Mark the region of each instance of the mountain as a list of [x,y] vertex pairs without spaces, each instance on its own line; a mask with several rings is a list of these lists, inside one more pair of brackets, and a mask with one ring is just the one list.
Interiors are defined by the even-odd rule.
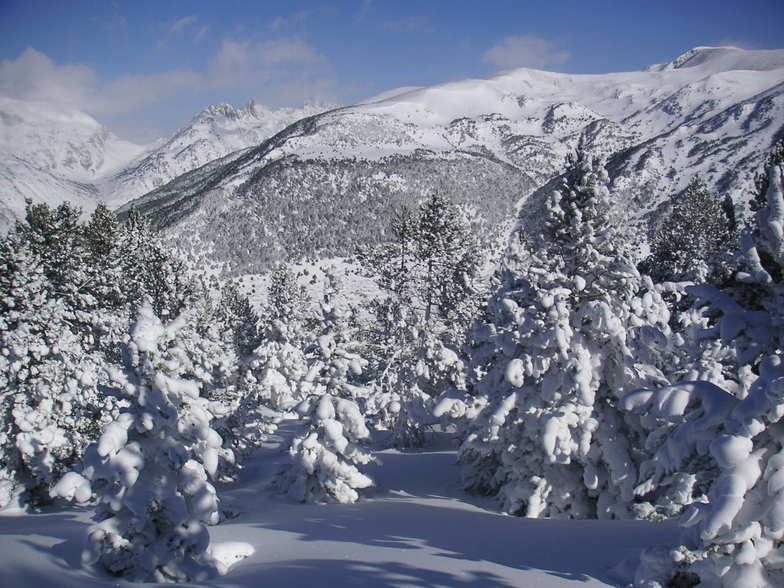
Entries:
[[210,106],[199,113],[188,123],[167,140],[130,164],[107,180],[101,188],[111,203],[123,203],[140,196],[170,181],[180,175],[236,151],[257,145],[296,121],[331,108],[323,105],[307,105],[301,108],[270,109],[251,101],[239,108],[226,104]]
[[86,113],[38,102],[26,102],[0,96],[0,230],[4,230],[23,214],[25,197],[55,205],[66,199],[85,209],[93,209],[100,195],[95,183],[101,178],[118,170],[143,152],[143,147],[119,139]]
[[358,104],[304,118],[255,147],[239,151],[179,177],[119,209],[123,215],[132,207],[149,216],[158,227],[211,252],[239,272],[262,270],[278,260],[349,254],[358,245],[384,239],[394,206],[415,204],[435,190],[473,208],[483,225],[496,226],[522,208],[521,222],[536,222],[539,203],[564,167],[567,155],[580,147],[607,158],[614,196],[633,222],[644,225],[668,196],[684,188],[696,173],[740,204],[747,200],[753,176],[775,139],[784,133],[784,51],[749,51],[726,47],[698,47],[669,62],[634,72],[593,75],[575,75],[524,69],[503,72],[487,79],[459,81],[430,87],[397,89]]
[[256,145],[297,120],[324,110],[325,106],[309,106],[298,108],[269,109],[251,102],[239,108],[226,104],[207,107],[168,139],[153,147],[143,147],[119,139],[89,115],[49,104],[20,101],[0,96],[0,231],[4,230],[23,214],[25,198],[56,205],[67,199],[89,213],[100,200],[111,206],[118,206],[172,180],[177,176],[237,150]]

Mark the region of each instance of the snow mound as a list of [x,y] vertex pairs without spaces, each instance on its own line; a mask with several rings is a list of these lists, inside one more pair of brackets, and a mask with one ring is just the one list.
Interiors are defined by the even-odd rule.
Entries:
[[208,557],[212,559],[216,566],[220,575],[224,575],[228,573],[231,567],[255,553],[255,548],[248,543],[236,541],[228,541],[219,543],[212,544],[208,551]]

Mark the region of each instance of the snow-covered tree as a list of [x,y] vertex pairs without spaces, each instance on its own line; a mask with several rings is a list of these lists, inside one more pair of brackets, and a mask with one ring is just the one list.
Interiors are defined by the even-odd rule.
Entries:
[[40,262],[43,270],[53,289],[61,294],[69,297],[73,305],[76,294],[85,280],[82,273],[85,265],[85,255],[82,236],[82,228],[79,222],[81,210],[66,202],[53,209],[45,203],[34,204],[27,199],[25,219],[16,223],[15,234],[17,239],[27,244],[32,252]]
[[262,308],[261,317],[257,317],[248,300],[234,289],[228,290],[228,295],[224,294],[224,305],[230,310],[229,317],[234,326],[235,338],[244,352],[238,385],[239,401],[236,409],[226,423],[232,430],[231,439],[237,452],[244,454],[256,447],[274,431],[278,420],[307,396],[303,389],[308,367],[304,352],[304,332],[307,313],[307,303],[304,290],[297,285],[295,277],[285,265],[280,265],[272,273],[267,303]]
[[780,166],[784,165],[784,138],[780,138],[772,148],[764,165],[762,170],[755,176],[755,191],[753,197],[750,202],[751,211],[755,213],[768,205],[767,198],[767,193],[769,186],[771,168],[775,166]]
[[481,261],[478,245],[463,211],[443,196],[434,193],[415,213],[407,209],[398,210],[391,226],[393,239],[376,247],[359,251],[359,258],[365,269],[383,290],[406,306],[416,309],[424,318],[426,329],[434,331],[443,330],[453,324],[463,325],[474,316],[477,304],[475,281],[479,272]]
[[19,500],[34,505],[48,501],[48,488],[61,474],[79,460],[85,447],[97,437],[101,424],[114,415],[116,400],[100,390],[104,343],[125,326],[123,315],[111,307],[102,285],[110,282],[112,276],[102,273],[98,260],[89,254],[78,220],[79,211],[66,203],[53,210],[44,204],[34,205],[28,202],[26,218],[0,244],[0,419],[0,475],[4,480],[0,494],[0,508]]
[[217,494],[210,481],[218,466],[222,440],[210,425],[212,417],[207,400],[199,396],[199,383],[179,377],[182,352],[176,347],[175,338],[183,319],[164,325],[147,302],[141,307],[126,350],[125,369],[113,369],[111,375],[118,395],[126,399],[130,405],[104,428],[99,440],[87,450],[83,473],[69,472],[52,491],[54,495],[84,501],[94,492],[98,502],[95,522],[88,530],[88,541],[83,556],[84,563],[134,581],[200,581],[214,572],[215,565],[206,555],[210,537],[204,524],[216,524],[219,519]]
[[[106,367],[121,362],[120,343],[126,338],[131,319],[145,292],[157,293],[160,310],[174,311],[187,303],[209,300],[208,285],[194,281],[184,269],[181,258],[139,221],[121,229],[107,208],[99,206],[87,224],[79,224],[79,211],[66,203],[53,209],[44,204],[28,204],[25,218],[17,223],[15,231],[0,241],[0,446],[1,507],[19,500],[32,505],[48,500],[51,483],[81,459],[84,448],[99,437],[101,426],[117,416],[118,396],[108,393]],[[231,343],[226,341],[212,313],[200,313],[206,315],[182,331],[181,375],[208,383],[207,394],[221,388],[225,397],[238,370]],[[225,403],[212,402],[215,415],[225,414]],[[226,450],[221,455],[228,461],[232,453]],[[195,296],[197,286],[204,294]]]
[[299,413],[309,419],[308,429],[294,440],[290,450],[292,461],[291,467],[281,476],[281,485],[299,500],[310,502],[332,500],[344,503],[356,501],[360,496],[357,491],[372,485],[372,480],[360,471],[357,466],[366,464],[373,459],[362,443],[369,439],[369,431],[357,401],[366,397],[366,389],[356,382],[367,362],[357,352],[349,335],[350,323],[347,310],[338,302],[338,279],[332,274],[326,274],[324,298],[321,306],[324,326],[321,334],[307,352],[308,371],[304,379],[304,390],[310,394],[298,408]]
[[[756,226],[744,234],[741,242],[742,266],[735,283],[718,292],[705,285],[716,326],[714,336],[735,360],[738,386],[726,390],[706,381],[687,382],[659,389],[641,389],[625,397],[624,408],[644,415],[654,425],[648,443],[658,447],[651,485],[659,484],[663,478],[677,476],[686,481],[684,503],[692,502],[681,519],[685,529],[680,547],[651,549],[643,556],[636,583],[652,587],[670,585],[674,578],[690,578],[693,583],[708,586],[766,588],[784,584],[784,439],[781,433],[781,420],[784,415],[784,281],[784,189],[781,165],[770,165],[765,190],[765,206],[757,206]],[[700,482],[701,497],[695,499],[694,479]]]
[[159,316],[168,317],[178,316],[187,305],[194,292],[195,285],[188,270],[185,260],[164,243],[160,236],[154,233],[148,221],[132,209],[119,237],[118,254],[124,279],[123,288],[129,297],[128,301],[138,304],[145,296],[152,301],[153,309]]
[[660,282],[675,281],[687,281],[721,283],[731,275],[731,257],[737,245],[737,234],[734,210],[731,200],[721,200],[699,177],[693,179],[684,191],[673,198],[670,204],[668,213],[652,240],[651,255],[641,265],[641,270]]
[[[498,496],[506,512],[532,517],[634,517],[636,465],[642,459],[639,424],[619,411],[618,402],[623,392],[643,383],[668,382],[658,363],[666,356],[669,312],[656,287],[638,273],[620,236],[613,230],[606,172],[598,162],[582,156],[565,175],[562,185],[546,203],[546,218],[538,232],[514,235],[500,279],[500,289],[488,300],[487,320],[478,324],[470,343],[474,395],[488,397],[489,403],[460,450],[467,489]],[[651,349],[646,361],[640,361],[642,349]],[[662,340],[663,349],[653,352]]]
[[477,242],[462,210],[440,195],[433,195],[414,212],[404,208],[397,212],[391,226],[394,238],[387,243],[360,251],[359,256],[364,268],[385,294],[371,305],[376,320],[369,330],[370,349],[375,361],[374,391],[368,407],[377,425],[392,430],[391,443],[405,447],[421,446],[424,441],[424,428],[434,420],[431,414],[432,399],[451,387],[461,387],[462,363],[457,353],[467,324],[478,308],[479,298],[476,283],[481,263]]
[[270,276],[270,284],[268,290],[267,302],[264,309],[265,338],[283,342],[290,342],[296,345],[303,342],[308,321],[308,311],[310,302],[304,288],[297,283],[296,277],[286,265],[280,264],[273,271]]
[[234,284],[229,284],[223,287],[216,318],[223,326],[238,355],[242,358],[249,355],[262,343],[262,336],[260,332],[259,317],[246,296],[242,295]]
[[356,466],[368,463],[374,459],[362,445],[369,437],[369,431],[357,404],[351,400],[326,394],[319,396],[312,396],[304,402],[300,412],[311,420],[307,432],[293,440],[290,451],[293,462],[291,467],[284,475],[283,483],[289,495],[303,502],[318,502],[333,501],[341,503],[352,503],[359,499],[359,491],[371,487],[374,482]]

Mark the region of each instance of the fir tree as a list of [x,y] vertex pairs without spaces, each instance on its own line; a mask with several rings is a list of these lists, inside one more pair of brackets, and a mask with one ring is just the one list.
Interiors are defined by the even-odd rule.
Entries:
[[216,318],[228,331],[229,337],[239,356],[244,357],[248,356],[262,343],[262,337],[260,331],[260,320],[247,297],[241,294],[235,285],[230,284],[223,287]]
[[327,273],[322,305],[323,331],[308,351],[308,372],[305,378],[305,390],[310,394],[298,409],[302,415],[309,418],[308,430],[293,440],[290,452],[292,459],[291,467],[281,475],[280,484],[299,500],[309,502],[334,501],[345,503],[356,501],[359,497],[358,490],[372,486],[372,480],[357,468],[373,460],[371,454],[364,449],[363,444],[370,436],[357,400],[365,396],[365,390],[353,381],[361,374],[366,362],[354,349],[348,331],[350,324],[348,313],[338,301],[338,282],[334,275]]
[[701,584],[725,587],[745,586],[761,588],[781,585],[784,579],[781,554],[784,548],[784,444],[779,428],[784,414],[784,341],[782,335],[784,324],[784,286],[782,279],[784,264],[784,187],[781,164],[770,165],[768,181],[764,183],[766,205],[757,209],[754,228],[746,231],[741,241],[742,264],[734,282],[719,290],[706,284],[695,287],[698,304],[709,309],[715,328],[703,335],[714,338],[735,362],[737,389],[721,388],[707,381],[688,381],[664,388],[637,390],[624,399],[624,408],[643,414],[652,425],[648,445],[658,448],[654,484],[664,477],[701,478],[705,496],[693,502],[682,518],[685,528],[680,547],[648,550],[637,573],[638,580],[654,587],[668,584],[676,577],[690,577]]
[[367,335],[376,363],[375,389],[368,406],[377,425],[392,430],[391,442],[396,446],[411,447],[423,445],[425,427],[432,419],[430,412],[433,397],[452,387],[460,387],[462,364],[457,354],[466,325],[476,312],[479,298],[476,283],[480,267],[478,246],[463,212],[443,196],[434,195],[421,205],[416,213],[404,208],[397,211],[392,222],[393,240],[376,247],[359,251],[360,261],[386,295],[372,304],[375,321]]
[[99,501],[94,523],[88,530],[88,542],[82,559],[85,563],[134,581],[200,581],[212,574],[216,566],[206,556],[210,536],[205,526],[219,521],[218,502],[215,490],[209,480],[218,467],[221,439],[210,426],[212,416],[199,393],[198,383],[179,378],[179,355],[171,344],[182,324],[181,319],[165,326],[155,315],[149,302],[141,307],[127,348],[125,370],[113,370],[112,376],[119,394],[127,399],[129,406],[112,422],[105,427],[98,442],[90,447],[85,457],[85,467],[82,475],[73,472],[64,477],[53,490],[54,495],[85,501],[93,491]]
[[266,306],[265,307],[265,319],[267,338],[272,338],[282,342],[290,342],[298,344],[303,341],[308,322],[308,314],[309,300],[305,289],[297,284],[296,277],[286,265],[280,264],[271,273]]
[[106,396],[99,390],[101,365],[105,359],[95,345],[93,334],[85,325],[95,326],[95,311],[78,313],[69,305],[74,301],[67,288],[55,289],[46,274],[46,265],[34,251],[29,239],[12,234],[0,242],[0,374],[0,479],[0,509],[17,501],[37,505],[48,501],[48,489],[61,473],[77,462],[86,446],[97,437],[101,424],[114,414],[116,399]]
[[672,200],[668,215],[653,239],[651,255],[639,268],[659,282],[688,280],[698,282],[706,281],[720,283],[728,279],[731,273],[731,255],[737,245],[737,234],[732,201],[723,201],[713,194],[700,178],[694,178],[686,189]]
[[469,372],[480,375],[473,385],[475,394],[487,396],[490,402],[461,448],[460,459],[466,464],[465,481],[468,489],[499,496],[506,512],[533,517],[625,517],[633,515],[640,428],[617,407],[620,392],[644,381],[667,381],[657,366],[636,363],[637,350],[667,331],[668,311],[652,284],[639,276],[619,235],[612,229],[606,171],[597,162],[582,156],[565,175],[561,189],[551,194],[541,232],[518,238],[502,272],[500,290],[488,301],[487,324],[478,324],[471,342],[472,358]]

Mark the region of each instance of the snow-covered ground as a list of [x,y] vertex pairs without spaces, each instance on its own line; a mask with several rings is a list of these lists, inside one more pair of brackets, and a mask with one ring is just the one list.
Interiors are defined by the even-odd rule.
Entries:
[[[368,301],[379,298],[381,293],[378,287],[372,279],[362,275],[360,265],[345,258],[327,258],[316,262],[286,263],[289,270],[297,279],[297,284],[305,290],[312,305],[307,310],[311,313],[318,313],[323,294],[326,275],[331,274],[339,280],[340,288],[337,298],[340,304],[348,304],[356,306],[362,317],[367,310]],[[246,274],[238,278],[236,283],[241,293],[247,297],[257,312],[262,312],[267,300],[271,277],[271,273],[265,274]]]
[[[305,505],[272,493],[267,482],[287,458],[286,449],[297,423],[284,422],[279,431],[250,461],[239,480],[220,489],[223,508],[240,514],[209,530],[213,544],[228,543],[229,552],[248,543],[255,552],[235,566],[229,574],[198,586],[251,587],[263,586],[320,587],[376,586],[415,587],[480,587],[497,586],[546,588],[572,586],[576,581],[586,588],[622,585],[624,579],[611,570],[623,560],[635,557],[643,547],[675,542],[679,531],[674,524],[633,521],[564,521],[527,519],[501,515],[492,509],[492,504],[463,493],[452,439],[446,436],[432,436],[429,448],[418,451],[385,450],[377,453],[383,464],[367,469],[378,483],[373,495],[353,505]],[[24,587],[55,586],[66,588],[134,585],[111,577],[95,577],[80,567],[80,550],[90,513],[88,509],[51,509],[39,514],[0,517],[0,566],[3,586]]]

